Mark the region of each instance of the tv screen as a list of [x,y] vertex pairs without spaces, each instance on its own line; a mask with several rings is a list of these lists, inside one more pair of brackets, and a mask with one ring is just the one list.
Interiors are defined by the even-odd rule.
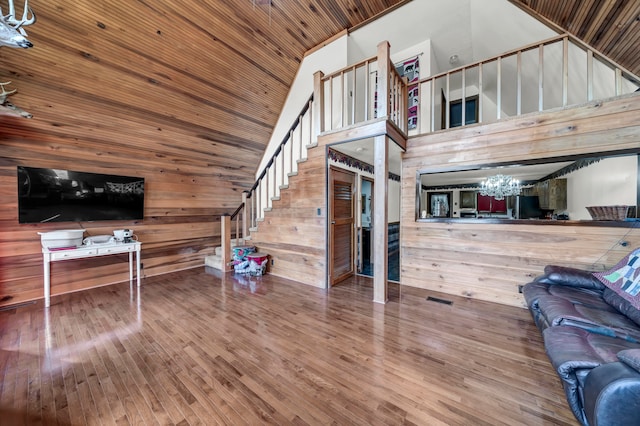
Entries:
[[19,223],[72,222],[110,220],[138,220],[144,217],[144,178],[55,169],[17,166]]
[[522,219],[543,218],[543,212],[540,207],[539,200],[538,196],[518,196],[518,200],[519,212],[518,218]]

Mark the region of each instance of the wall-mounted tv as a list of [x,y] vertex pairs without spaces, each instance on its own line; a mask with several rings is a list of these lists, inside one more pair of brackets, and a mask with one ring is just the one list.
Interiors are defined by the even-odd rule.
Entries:
[[144,178],[127,176],[101,174],[67,170],[17,166],[19,223],[72,222],[111,220],[141,220],[144,215]]

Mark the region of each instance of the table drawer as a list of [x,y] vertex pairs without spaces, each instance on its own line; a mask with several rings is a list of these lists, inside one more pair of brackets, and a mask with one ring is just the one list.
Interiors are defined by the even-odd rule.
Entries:
[[133,245],[125,245],[121,246],[114,246],[98,248],[98,255],[112,254],[123,253],[134,252],[135,250],[135,246]]
[[74,259],[98,255],[98,249],[83,250],[79,251],[80,250],[62,250],[51,253],[51,260],[54,261],[70,259]]

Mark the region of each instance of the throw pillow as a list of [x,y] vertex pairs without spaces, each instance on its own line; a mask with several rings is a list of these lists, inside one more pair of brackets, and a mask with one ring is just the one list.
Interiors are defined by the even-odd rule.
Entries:
[[640,248],[632,251],[613,267],[607,271],[592,273],[597,278],[606,286],[614,291],[622,297],[630,302],[636,309],[640,309]]

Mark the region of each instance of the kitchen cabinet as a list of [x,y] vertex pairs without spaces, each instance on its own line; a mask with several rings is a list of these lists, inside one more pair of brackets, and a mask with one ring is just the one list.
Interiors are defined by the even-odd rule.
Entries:
[[507,213],[506,200],[507,199],[497,200],[492,196],[485,196],[478,193],[477,198],[477,208],[478,212],[501,213]]

